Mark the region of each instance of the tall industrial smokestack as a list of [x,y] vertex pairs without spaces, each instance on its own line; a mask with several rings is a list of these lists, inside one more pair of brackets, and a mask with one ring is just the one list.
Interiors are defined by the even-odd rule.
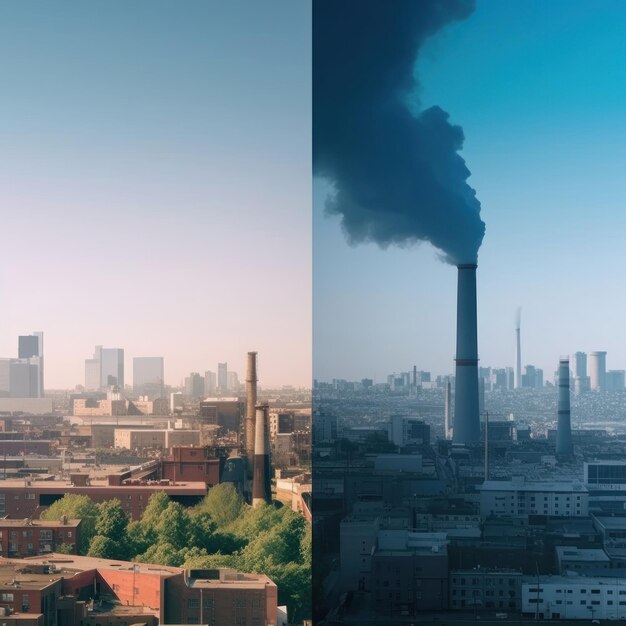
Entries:
[[256,407],[255,429],[255,440],[253,470],[253,481],[252,502],[253,508],[265,503],[271,503],[271,498],[269,432],[269,408],[267,404],[263,404]]
[[254,446],[255,442],[255,417],[257,398],[257,371],[256,362],[257,352],[248,352],[247,359],[246,390],[245,438],[245,450],[249,461],[252,461],[255,450]]
[[521,317],[521,308],[518,308],[516,315],[516,358],[515,381],[515,388],[518,389],[522,387],[522,377],[521,354],[521,341],[520,337]]
[[456,386],[453,442],[462,445],[480,442],[480,431],[478,385],[477,313],[476,288],[476,264],[463,264],[458,266],[457,315],[456,376]]
[[451,384],[448,376],[445,385],[445,396],[444,419],[444,438],[447,440],[451,439]]
[[560,358],[559,364],[558,397],[558,418],[556,448],[556,454],[560,456],[571,456],[573,452],[571,429],[570,404],[570,382],[569,357]]

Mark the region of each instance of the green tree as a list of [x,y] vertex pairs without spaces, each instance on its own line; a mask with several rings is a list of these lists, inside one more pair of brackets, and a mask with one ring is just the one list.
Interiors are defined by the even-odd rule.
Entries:
[[167,543],[161,543],[150,546],[146,552],[136,557],[136,560],[140,562],[158,564],[168,566],[181,566],[184,560],[186,550],[180,550],[171,544]]
[[228,527],[229,532],[250,541],[256,538],[262,533],[267,531],[277,525],[282,521],[285,508],[277,508],[272,504],[263,504],[255,508],[249,507],[245,507],[239,518]]
[[46,510],[41,515],[41,519],[52,521],[59,521],[64,515],[69,519],[80,519],[81,523],[79,533],[79,543],[78,548],[79,554],[87,554],[92,537],[96,534],[95,530],[95,526],[98,515],[98,506],[88,497],[83,495],[71,494],[66,494],[64,497],[56,501]]
[[213,536],[218,528],[216,523],[208,512],[204,511],[191,516],[190,515],[188,533],[188,542],[189,546],[207,547],[212,541]]
[[289,610],[289,623],[299,623],[305,619],[310,619],[312,614],[311,579],[311,571],[309,567],[295,563],[290,563],[286,565],[270,566],[263,572],[275,582],[278,588],[278,605],[286,604]]
[[197,512],[207,512],[217,524],[219,528],[223,528],[237,519],[241,514],[244,507],[244,502],[242,498],[235,488],[231,483],[221,483],[211,488],[202,502],[195,508]]
[[129,521],[127,516],[122,507],[120,500],[116,499],[112,499],[98,504],[98,516],[96,521],[95,528],[97,535],[105,536],[117,541],[126,536],[127,528]]
[[151,542],[141,521],[130,521],[127,527],[126,534],[126,542],[127,544],[129,557],[133,557],[146,551],[151,544]]
[[92,557],[108,559],[120,558],[118,556],[120,547],[118,543],[109,537],[102,535],[95,535],[91,541],[87,555]]
[[74,554],[74,548],[73,544],[70,544],[64,543],[54,549],[56,552],[62,554]]
[[154,493],[150,498],[140,520],[145,539],[150,546],[158,542],[158,528],[162,513],[166,510],[171,501],[167,494],[159,491]]
[[158,541],[159,544],[169,544],[178,550],[188,546],[188,532],[190,524],[189,513],[178,503],[174,502],[170,502],[167,507],[161,514],[157,527]]

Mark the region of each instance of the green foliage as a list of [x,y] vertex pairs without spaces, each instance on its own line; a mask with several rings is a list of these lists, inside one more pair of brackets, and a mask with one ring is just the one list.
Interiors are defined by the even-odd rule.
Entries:
[[123,539],[126,535],[128,523],[128,518],[122,507],[120,500],[116,499],[112,499],[104,502],[97,505],[98,509],[98,517],[96,521],[95,528],[97,534],[117,540]]
[[109,537],[101,535],[95,535],[91,541],[87,555],[93,557],[109,559],[114,559],[119,558],[118,554],[119,554],[120,547],[118,543]]
[[59,546],[57,546],[55,550],[57,553],[64,554],[74,554],[74,548],[72,544],[71,544],[64,543]]
[[190,517],[186,510],[179,504],[174,502],[170,502],[165,510],[162,512],[156,527],[158,544],[168,544],[179,550],[188,545],[188,530],[190,526]]
[[205,499],[195,508],[199,512],[205,512],[210,515],[220,528],[222,528],[235,521],[241,514],[244,507],[244,501],[232,484],[228,483],[221,483],[211,488]]
[[245,507],[242,515],[233,523],[228,528],[229,531],[236,535],[249,541],[257,537],[262,533],[266,532],[278,524],[282,521],[283,510],[275,507],[269,504],[264,504],[255,508]]
[[69,519],[81,519],[80,536],[78,549],[80,554],[85,554],[88,550],[92,538],[96,533],[95,526],[98,515],[98,507],[91,499],[86,496],[74,494],[66,494],[64,497],[56,501],[46,510],[41,514],[41,519],[52,521],[59,521],[64,515]]
[[128,549],[128,553],[133,556],[145,552],[151,544],[150,538],[148,537],[144,526],[141,521],[132,521],[127,525],[126,538]]
[[145,553],[139,555],[134,559],[140,562],[157,564],[169,566],[181,566],[184,561],[186,550],[180,550],[169,543],[159,543],[149,547]]
[[312,566],[312,526],[309,524],[307,524],[301,538],[300,550],[301,562],[310,569]]

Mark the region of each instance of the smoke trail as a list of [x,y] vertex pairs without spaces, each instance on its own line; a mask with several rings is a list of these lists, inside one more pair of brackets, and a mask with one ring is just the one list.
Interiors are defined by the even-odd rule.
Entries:
[[462,148],[464,137],[462,129],[449,123],[447,113],[437,106],[416,113],[414,65],[422,43],[449,22],[466,18],[474,9],[474,0],[395,0],[391,3],[380,0],[315,0],[313,6],[313,174],[325,177],[333,184],[335,190],[326,207],[329,213],[340,215],[349,243],[373,241],[383,247],[429,241],[442,252],[446,261],[454,264],[475,262],[485,229],[475,192],[466,182],[470,173],[458,151]]
[[515,328],[518,329],[520,329],[521,325],[521,317],[522,307],[518,307],[516,311],[516,324]]

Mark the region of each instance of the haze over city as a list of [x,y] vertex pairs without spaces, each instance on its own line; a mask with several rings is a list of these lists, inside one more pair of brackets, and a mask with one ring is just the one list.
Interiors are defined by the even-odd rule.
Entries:
[[[621,25],[626,16],[623,3],[601,2],[602,10],[590,12],[587,2],[553,3],[538,2],[478,3],[470,18],[451,23],[424,43],[416,68],[421,109],[437,105],[449,113],[451,124],[461,124],[466,138],[460,153],[472,174],[467,181],[478,193],[487,230],[478,257],[478,334],[480,366],[513,367],[515,358],[515,311],[522,305],[522,362],[536,364],[551,379],[560,355],[606,349],[608,369],[626,368],[626,339],[621,331],[624,300],[619,287],[623,273],[622,241],[626,232],[626,222],[620,207],[626,194],[621,168],[624,159],[623,78],[620,53],[624,48]],[[402,249],[392,247],[382,250],[372,244],[347,245],[336,216],[323,216],[328,184],[318,179],[314,184],[314,376],[320,379],[373,377],[382,382],[388,373],[407,369],[413,365],[438,373],[452,373],[455,348],[456,269],[438,260],[438,251],[428,244]]]
[[37,6],[38,20],[32,20],[33,2],[5,4],[0,29],[0,52],[9,62],[0,68],[4,90],[13,97],[2,102],[3,152],[0,169],[4,262],[0,275],[1,329],[0,356],[13,357],[17,352],[17,336],[41,329],[45,333],[46,388],[70,388],[84,382],[84,362],[98,345],[124,348],[129,375],[133,356],[164,356],[166,383],[177,384],[192,371],[205,371],[224,361],[243,376],[247,350],[259,351],[259,384],[311,386],[310,187],[310,76],[301,69],[310,65],[310,26],[307,3],[278,2],[271,13],[250,2],[213,3],[187,2],[183,12],[174,2],[125,3],[121,21],[118,3],[59,3]]

